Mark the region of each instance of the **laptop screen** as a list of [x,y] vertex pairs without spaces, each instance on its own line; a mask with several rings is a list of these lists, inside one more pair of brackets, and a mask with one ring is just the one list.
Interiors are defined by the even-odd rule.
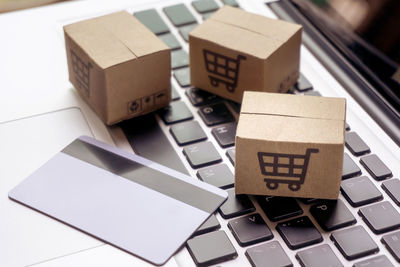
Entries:
[[400,100],[400,0],[292,0],[297,9],[312,22],[327,38],[352,64],[389,102],[399,110]]

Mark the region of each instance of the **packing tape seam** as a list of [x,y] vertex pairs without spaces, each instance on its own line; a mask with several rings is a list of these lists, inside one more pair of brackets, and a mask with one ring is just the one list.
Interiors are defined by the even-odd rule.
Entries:
[[275,116],[284,117],[297,118],[314,119],[322,120],[337,121],[343,121],[345,120],[339,119],[334,119],[319,117],[300,116],[290,115],[275,114],[269,113],[258,113],[242,111],[241,114],[256,115],[260,115]]
[[227,25],[233,26],[233,27],[248,31],[249,32],[259,35],[268,39],[272,39],[276,41],[282,42],[286,42],[288,40],[282,40],[273,36],[269,35],[266,35],[256,31],[240,26],[236,24],[231,23],[224,21],[216,19],[212,17],[208,19],[211,21],[212,21]]

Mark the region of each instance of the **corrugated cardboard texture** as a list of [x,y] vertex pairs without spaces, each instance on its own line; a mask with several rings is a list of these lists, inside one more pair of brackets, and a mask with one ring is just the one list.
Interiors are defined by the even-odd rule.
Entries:
[[[331,199],[336,199],[339,193],[342,171],[344,144],[345,112],[346,108],[345,99],[339,98],[325,98],[321,97],[251,92],[245,92],[236,135],[235,180],[236,194],[244,194],[266,195]],[[304,169],[304,175],[300,176]]]
[[76,88],[80,94],[89,104],[106,124],[110,125],[122,120],[150,112],[167,105],[170,100],[170,49],[134,17],[126,12],[118,12],[112,14],[75,23],[64,27],[70,81]]
[[[189,36],[191,71],[191,83],[195,86],[241,103],[244,90],[257,91],[284,92],[298,79],[301,36],[301,26],[249,13],[236,8],[225,6],[191,32]],[[216,62],[218,66],[213,66]]]

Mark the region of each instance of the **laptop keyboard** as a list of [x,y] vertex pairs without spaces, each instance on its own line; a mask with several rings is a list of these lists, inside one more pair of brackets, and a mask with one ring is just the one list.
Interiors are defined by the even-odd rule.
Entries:
[[[233,170],[235,153],[234,147],[239,105],[197,88],[190,87],[189,57],[187,51],[188,33],[201,22],[195,17],[208,18],[222,4],[238,6],[236,0],[228,0],[220,2],[213,0],[196,0],[190,4],[180,4],[139,11],[133,14],[172,49],[172,101],[168,108],[160,110],[157,114],[133,119],[120,124],[134,151],[138,154],[170,167],[186,173],[184,165],[190,166],[196,174],[198,179],[228,191],[228,200],[200,227],[186,246],[195,264],[199,266],[205,266],[227,262],[237,257],[246,257],[249,265],[256,266],[289,266],[301,264],[301,266],[333,266],[350,265],[342,259],[352,260],[359,259],[354,266],[384,266],[390,262],[385,255],[364,259],[369,255],[381,252],[371,236],[375,234],[387,233],[381,240],[396,261],[400,262],[400,232],[388,233],[400,227],[400,215],[393,205],[400,205],[400,179],[392,179],[381,182],[382,191],[372,182],[384,180],[392,176],[392,172],[378,156],[371,153],[371,149],[361,137],[346,124],[346,135],[345,142],[347,150],[344,155],[341,196],[338,201],[276,197],[255,197],[244,195],[235,195]],[[305,76],[301,75],[297,83],[289,93],[309,95],[320,95]],[[285,251],[296,250],[295,258],[298,262],[291,260]],[[246,248],[244,255],[238,254],[235,245]],[[386,192],[393,204],[384,200],[381,191]],[[179,156],[182,152],[188,162],[183,164]],[[168,132],[163,131],[158,123],[164,124]],[[363,220],[367,226],[354,224]],[[352,214],[357,206],[358,217]],[[325,231],[330,233],[330,240],[326,236]],[[167,138],[176,143],[172,146]],[[228,227],[221,230],[221,224]],[[195,117],[193,110],[198,113]]]

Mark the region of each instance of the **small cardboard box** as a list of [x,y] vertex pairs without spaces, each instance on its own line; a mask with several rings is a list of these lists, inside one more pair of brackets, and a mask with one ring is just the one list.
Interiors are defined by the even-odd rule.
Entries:
[[236,8],[225,6],[203,23],[197,27],[189,34],[190,56],[190,68],[191,84],[194,86],[240,103],[244,91],[285,92],[297,81],[299,74],[300,49],[302,26],[275,19],[271,19],[258,15],[246,12]]
[[308,96],[254,92],[245,92],[238,124],[236,136],[235,179],[236,194],[247,194],[327,199],[337,199],[339,192],[342,173],[343,160],[346,105],[345,98],[327,98],[315,96]]
[[171,99],[170,78],[171,67],[170,60],[170,49],[133,16],[126,12],[119,12],[79,22],[65,26],[64,31],[69,74],[69,79],[83,98],[107,125],[111,125],[126,119],[148,113],[155,110],[168,105]]

